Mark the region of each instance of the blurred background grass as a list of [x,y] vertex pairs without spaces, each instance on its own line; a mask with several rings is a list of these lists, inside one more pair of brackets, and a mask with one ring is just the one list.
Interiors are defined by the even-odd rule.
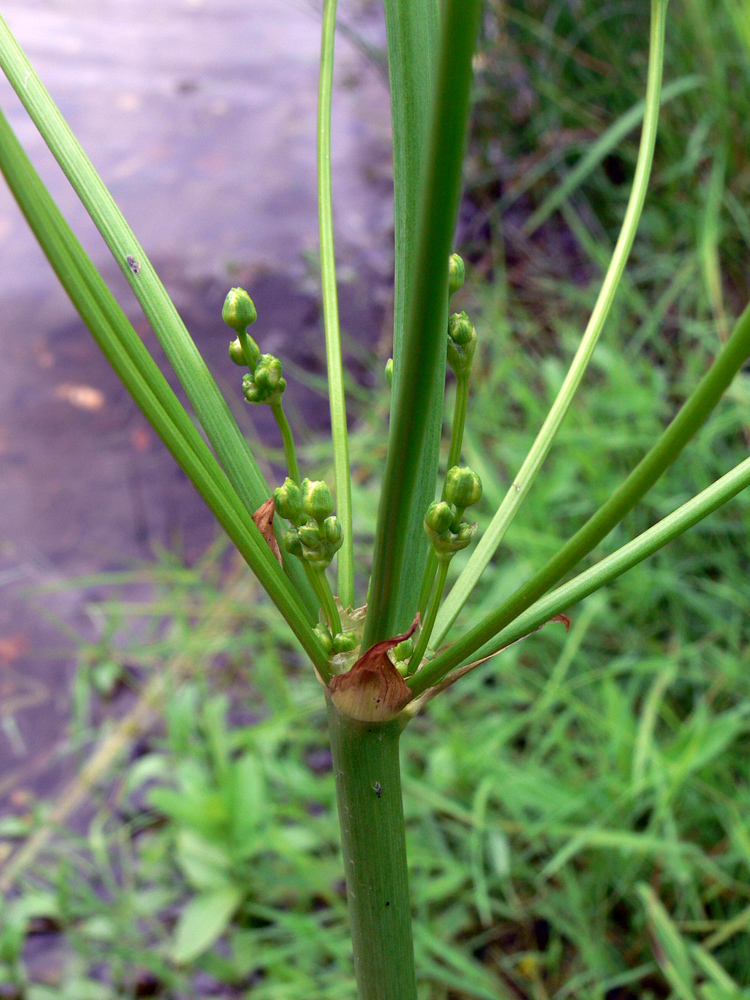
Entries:
[[[750,498],[744,496],[574,611],[569,635],[554,624],[482,666],[429,706],[404,737],[405,795],[422,1000],[526,998],[727,1000],[750,996],[750,683],[746,584]],[[192,568],[166,553],[159,566],[138,572],[153,581],[157,597],[145,607],[117,598],[97,604],[102,639],[82,644],[72,744],[84,770],[77,786],[59,802],[4,822],[5,853],[41,828],[19,872],[21,889],[0,917],[0,980],[4,997],[45,1000],[153,997],[353,998],[333,789],[320,694],[314,679],[258,588],[219,542]],[[464,455],[485,482],[479,527],[498,505],[559,386],[590,309],[623,215],[637,151],[638,122],[615,144],[612,138],[644,93],[648,4],[562,0],[500,3],[492,0],[480,51],[461,238],[471,275],[461,299],[480,331]],[[746,0],[671,0],[664,83],[682,91],[664,103],[651,188],[627,276],[588,376],[539,479],[462,621],[489,610],[545,559],[620,482],[701,375],[750,295],[750,3]],[[593,556],[598,558],[663,516],[745,457],[750,439],[750,382],[742,373],[710,422],[652,493]],[[385,356],[371,358],[373,390],[352,386],[357,553],[364,582],[384,455],[387,402],[382,366]],[[131,689],[128,716],[100,730],[101,705],[118,687]],[[305,465],[317,475],[332,475],[327,444],[308,442]],[[96,738],[112,752],[101,759],[90,752]]]

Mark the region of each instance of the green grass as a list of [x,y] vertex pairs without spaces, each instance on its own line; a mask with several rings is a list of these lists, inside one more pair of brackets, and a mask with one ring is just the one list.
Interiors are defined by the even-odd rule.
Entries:
[[[520,998],[735,1000],[746,995],[750,962],[750,638],[746,594],[750,496],[743,496],[572,612],[571,632],[554,623],[483,665],[430,705],[404,738],[404,784],[421,1000]],[[220,547],[189,570],[167,560],[151,574],[158,594],[149,607],[113,600],[98,607],[110,625],[96,648],[82,645],[78,743],[91,739],[85,707],[96,665],[127,663],[140,686],[161,675],[180,680],[156,706],[165,720],[90,791],[75,834],[61,830],[24,869],[20,893],[0,917],[0,983],[15,982],[22,1000],[229,996],[264,1000],[354,998],[324,712],[315,681],[269,602],[246,571],[228,567]],[[641,98],[647,10],[588,2],[577,6],[515,3],[499,7],[510,35],[488,29],[471,158],[469,248],[474,276],[462,294],[480,333],[463,455],[484,481],[479,530],[497,507],[557,391],[594,296],[604,248],[613,245],[638,144],[636,130],[532,233],[522,227],[559,187],[585,149]],[[740,0],[672,0],[665,83],[698,72],[707,82],[664,106],[653,184],[628,275],[588,375],[536,484],[475,595],[473,617],[490,612],[579,526],[630,470],[705,370],[729,322],[750,294],[747,261],[750,250],[750,51],[731,20]],[[742,374],[701,433],[656,488],[591,556],[597,559],[666,514],[748,454],[750,383]],[[380,405],[363,404],[351,443],[356,563],[362,576],[372,543],[388,406],[376,371]],[[30,982],[22,954],[28,932],[53,927],[65,953],[59,983]],[[216,946],[179,965],[172,960],[213,919],[221,927],[226,885],[248,884]],[[312,442],[307,453],[326,476],[324,446]],[[250,816],[252,837],[236,828],[239,814]]]

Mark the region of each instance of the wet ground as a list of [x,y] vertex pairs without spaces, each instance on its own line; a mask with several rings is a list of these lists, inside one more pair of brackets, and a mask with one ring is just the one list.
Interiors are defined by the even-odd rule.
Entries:
[[[317,236],[315,197],[315,115],[319,19],[314,6],[283,0],[160,1],[26,0],[4,4],[3,13],[158,268],[215,376],[237,394],[236,370],[226,359],[227,334],[219,313],[228,286],[244,282],[258,306],[257,335],[264,348],[311,372],[322,371],[322,342],[314,270]],[[58,789],[67,771],[55,754],[67,733],[73,650],[50,615],[90,635],[95,628],[85,613],[86,588],[41,595],[38,588],[83,574],[126,567],[179,538],[193,556],[214,537],[211,518],[111,372],[59,289],[7,192],[0,188],[0,567],[0,801],[5,809]],[[333,162],[338,249],[348,280],[342,284],[342,327],[357,339],[373,343],[382,332],[384,283],[389,267],[388,109],[383,73],[347,40],[338,43]],[[97,264],[111,279],[136,327],[158,356],[158,347],[100,240],[5,84],[0,103]],[[326,407],[308,388],[289,385],[303,425],[313,430],[326,426]],[[383,41],[377,15],[364,5],[353,13],[355,28],[368,43]],[[276,444],[273,426],[255,423],[263,439]],[[248,414],[237,396],[240,419],[251,432]]]

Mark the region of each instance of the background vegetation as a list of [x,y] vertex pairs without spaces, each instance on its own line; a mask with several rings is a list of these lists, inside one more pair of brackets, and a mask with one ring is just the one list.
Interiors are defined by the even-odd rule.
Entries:
[[[619,1000],[652,997],[710,1000],[750,997],[750,782],[750,656],[746,593],[750,497],[743,496],[573,612],[570,634],[554,624],[487,663],[430,706],[405,736],[404,782],[421,993],[424,1000],[509,997]],[[97,645],[82,644],[73,744],[81,759],[80,796],[3,825],[7,842],[19,843],[32,824],[49,834],[18,867],[21,891],[0,916],[1,996],[36,1000],[253,996],[259,1000],[353,997],[333,786],[320,691],[261,591],[219,543],[190,569],[166,555],[151,575],[157,595],[148,607],[114,599],[99,606],[107,624]],[[637,120],[627,129],[628,114],[644,95],[648,9],[643,3],[491,2],[480,57],[461,237],[474,274],[462,295],[480,333],[464,455],[486,486],[479,521],[496,507],[554,397],[591,305],[623,214],[637,147]],[[703,372],[750,292],[750,11],[745,0],[671,0],[664,81],[683,90],[665,101],[652,183],[630,268],[588,377],[543,471],[477,596],[489,611],[616,487]],[[595,557],[653,523],[745,456],[750,438],[750,381],[742,374],[694,444]],[[369,559],[385,441],[387,398],[380,358],[372,358],[371,386],[351,388],[362,407],[351,443],[358,560]],[[90,707],[116,682],[133,686],[134,706],[123,724],[98,735],[106,748],[124,750],[114,771],[89,749],[95,736]],[[306,457],[326,476],[324,447],[311,443]]]

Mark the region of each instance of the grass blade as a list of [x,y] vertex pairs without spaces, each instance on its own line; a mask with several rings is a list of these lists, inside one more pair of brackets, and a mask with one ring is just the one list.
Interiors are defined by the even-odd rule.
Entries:
[[428,153],[419,202],[419,239],[412,291],[407,293],[408,315],[400,359],[394,358],[394,392],[388,448],[379,512],[364,646],[393,634],[414,615],[418,599],[427,546],[422,522],[427,505],[434,497],[437,455],[432,459],[434,428],[442,423],[446,353],[447,270],[457,216],[461,182],[461,169],[469,107],[471,64],[482,6],[480,0],[448,0],[444,6],[441,52]]
[[[587,150],[559,186],[555,188],[532,214],[523,226],[523,233],[528,236],[532,234],[560,207],[594,170],[647,115],[648,97],[643,101],[638,102],[609,127]],[[706,80],[701,74],[690,74],[671,82],[664,87],[659,102],[664,104],[704,84]]]
[[317,139],[318,175],[318,194],[322,290],[328,375],[328,386],[334,460],[337,515],[343,527],[343,543],[337,557],[338,581],[338,595],[344,607],[354,607],[353,538],[351,488],[348,438],[338,306],[332,211],[331,170],[331,104],[337,0],[324,0]]

